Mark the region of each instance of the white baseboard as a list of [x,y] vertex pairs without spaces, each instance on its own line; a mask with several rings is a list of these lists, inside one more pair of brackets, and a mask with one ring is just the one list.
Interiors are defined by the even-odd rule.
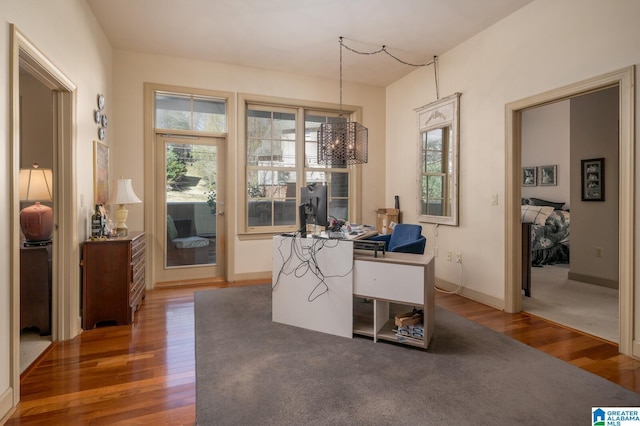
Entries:
[[262,271],[264,272],[246,273],[235,274],[232,281],[228,282],[250,281],[263,280],[265,284],[271,282],[272,278],[272,271]]
[[0,397],[0,424],[5,424],[6,422],[12,414],[16,407],[13,404],[13,388],[9,387]]
[[576,273],[569,271],[568,274],[568,279],[581,282],[600,286],[615,289],[619,289],[619,284],[617,280],[615,280],[604,278],[587,275]]
[[634,340],[632,344],[632,357],[637,358],[635,359],[640,359],[640,341],[636,340]]
[[440,278],[436,277],[435,281],[437,287],[450,292],[455,292],[464,297],[503,311],[505,304],[504,299],[493,297],[469,288],[463,287],[458,291],[460,285],[452,283]]

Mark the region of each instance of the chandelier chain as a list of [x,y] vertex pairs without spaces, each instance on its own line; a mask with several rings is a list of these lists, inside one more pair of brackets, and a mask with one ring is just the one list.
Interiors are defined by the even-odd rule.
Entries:
[[339,41],[342,46],[352,52],[361,55],[375,55],[380,53],[384,53],[402,64],[414,67],[423,67],[435,64],[437,56],[434,56],[433,60],[426,63],[420,64],[414,64],[403,60],[389,52],[385,44],[379,49],[374,51],[368,52],[360,51],[346,45],[343,40],[343,37],[339,37]]
[[438,56],[434,56],[432,61],[421,64],[416,64],[405,61],[389,52],[385,44],[378,50],[367,52],[358,50],[349,46],[344,43],[343,37],[339,37],[339,42],[341,47],[340,52],[340,80],[341,106],[342,104],[342,49],[343,47],[352,52],[361,55],[374,55],[382,53],[386,54],[398,62],[408,66],[417,67],[425,67],[430,65],[434,65],[434,73],[436,93],[437,100],[439,99]]
[[340,110],[339,117],[343,117],[343,62],[343,49],[342,37],[340,37],[340,65],[339,69],[340,91]]
[[438,57],[434,56],[433,60],[434,68],[434,77],[436,92],[436,99],[438,100],[440,99],[439,94],[439,80]]

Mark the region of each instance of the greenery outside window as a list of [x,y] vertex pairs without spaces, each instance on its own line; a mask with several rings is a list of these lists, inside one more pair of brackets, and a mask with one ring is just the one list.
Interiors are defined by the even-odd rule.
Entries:
[[451,154],[450,150],[451,128],[439,128],[421,133],[422,139],[422,150],[421,161],[422,174],[421,215],[449,216],[451,208],[450,197],[444,197],[450,193],[449,188],[450,181],[447,177],[450,173],[448,158]]

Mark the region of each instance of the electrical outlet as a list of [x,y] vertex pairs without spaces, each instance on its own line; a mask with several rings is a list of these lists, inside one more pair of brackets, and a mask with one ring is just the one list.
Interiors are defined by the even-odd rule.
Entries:
[[447,252],[447,261],[451,261],[452,259],[452,254],[449,250],[449,252]]
[[596,247],[595,250],[595,257],[601,258],[602,256],[602,248],[600,247]]
[[462,254],[460,253],[456,253],[456,263],[462,263]]

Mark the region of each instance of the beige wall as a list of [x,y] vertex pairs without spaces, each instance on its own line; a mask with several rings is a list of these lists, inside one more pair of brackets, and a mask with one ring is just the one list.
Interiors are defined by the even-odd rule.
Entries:
[[20,168],[30,168],[34,163],[38,163],[40,168],[53,168],[53,147],[52,143],[53,133],[53,114],[52,91],[28,73],[21,72],[20,76],[21,126],[21,137]]
[[[523,111],[522,116],[521,142],[522,146],[522,165],[528,167],[535,167],[549,165],[557,165],[556,186],[544,186],[522,187],[522,197],[529,198],[533,197],[556,202],[565,202],[564,209],[570,209],[570,169],[569,165],[570,145],[570,106],[567,100]],[[538,183],[540,177],[538,172]]]
[[[578,274],[590,282],[598,283],[598,278],[610,281],[612,285],[618,281],[618,180],[619,176],[618,157],[618,123],[619,117],[618,106],[619,100],[617,87],[582,96],[571,99],[571,206],[571,260],[570,275]],[[605,158],[605,202],[581,200],[581,159]],[[596,248],[600,248],[601,256],[596,256]]]
[[[537,0],[486,30],[440,56],[440,95],[444,96],[461,91],[460,198],[460,227],[440,226],[436,231],[432,225],[425,225],[429,251],[437,244],[440,253],[450,251],[463,253],[463,273],[455,262],[447,262],[441,255],[436,261],[436,276],[451,283],[460,283],[463,275],[466,289],[501,303],[504,301],[505,275],[505,216],[504,208],[505,170],[505,104],[632,65],[640,63],[640,51],[637,47],[640,29],[636,22],[640,12],[640,2],[625,0],[603,2],[595,0]],[[393,194],[399,194],[404,203],[404,212],[411,212],[415,207],[416,179],[415,174],[396,172],[409,164],[413,164],[416,150],[416,119],[413,109],[435,100],[433,69],[418,69],[387,88],[387,162],[386,198],[389,203]],[[498,194],[499,206],[491,205],[492,194]]]
[[[4,206],[11,205],[11,147],[9,119],[9,72],[10,24],[12,23],[59,69],[77,86],[77,118],[75,116],[78,200],[83,194],[88,200],[93,198],[93,150],[92,143],[97,137],[97,127],[93,120],[97,93],[105,93],[109,103],[111,78],[111,48],[84,0],[60,0],[55,2],[31,0],[3,0],[0,9],[0,88],[0,130],[0,151],[0,175],[3,183],[0,187],[0,201]],[[10,305],[11,299],[10,256],[0,256],[0,419],[4,415],[14,396],[11,386]],[[0,235],[10,235],[11,216],[4,214],[0,219]],[[4,253],[17,253],[17,247],[10,247],[11,238],[3,238],[0,243],[0,251]],[[87,235],[80,235],[81,240]]]
[[[339,103],[339,85],[337,80],[321,79],[224,64],[150,55],[124,51],[115,51],[114,74],[115,99],[113,119],[119,125],[113,134],[114,145],[113,154],[115,174],[131,177],[137,194],[143,199],[148,188],[142,188],[143,176],[143,87],[144,83],[164,84],[228,92],[243,93],[322,102]],[[363,124],[369,129],[369,163],[363,166],[363,220],[369,223],[375,223],[374,210],[383,204],[384,170],[385,166],[384,157],[385,128],[384,111],[385,94],[383,88],[344,82],[344,104],[361,106],[363,110]],[[240,277],[271,272],[272,239],[241,241],[237,236],[237,229],[231,229],[227,238],[235,238],[235,248],[233,269]],[[144,222],[142,204],[129,207],[128,225],[132,229],[142,229]],[[227,164],[227,179],[235,180],[237,157],[233,164]],[[238,206],[231,207],[227,205],[226,216],[234,215]],[[232,140],[229,145],[236,148],[241,141]],[[238,114],[230,110],[229,114]]]

